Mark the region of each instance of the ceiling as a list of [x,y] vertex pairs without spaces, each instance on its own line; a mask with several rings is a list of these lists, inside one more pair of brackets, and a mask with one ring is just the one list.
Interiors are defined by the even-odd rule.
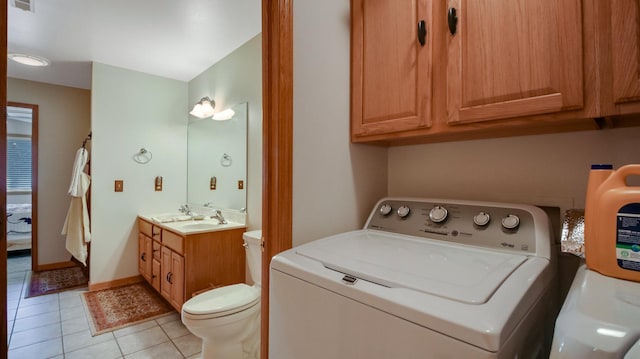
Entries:
[[261,0],[44,0],[31,0],[33,12],[16,9],[9,0],[8,17],[8,51],[43,56],[51,61],[51,65],[44,68],[35,68],[8,61],[8,77],[89,89],[91,85],[91,63],[96,62],[188,82],[250,39],[261,32]]

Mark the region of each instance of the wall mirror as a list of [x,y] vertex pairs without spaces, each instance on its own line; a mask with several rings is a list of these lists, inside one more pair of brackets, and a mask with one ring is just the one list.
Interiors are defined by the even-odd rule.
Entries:
[[210,118],[197,120],[191,119],[188,126],[188,154],[187,201],[192,204],[201,205],[209,202],[213,208],[241,210],[246,208],[247,139],[248,105],[246,101],[231,108],[235,113],[231,119],[223,121],[217,121]]

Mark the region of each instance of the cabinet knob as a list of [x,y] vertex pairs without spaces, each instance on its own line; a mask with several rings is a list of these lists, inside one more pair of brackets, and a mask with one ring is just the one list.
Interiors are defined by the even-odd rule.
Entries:
[[171,281],[173,273],[172,272],[168,272],[170,273],[167,273],[166,280],[168,283],[172,284],[172,281]]
[[451,35],[455,35],[457,28],[458,17],[457,16],[456,9],[454,8],[449,8],[448,13],[448,25]]
[[142,261],[146,261],[146,252],[141,254],[141,259]]
[[426,37],[427,33],[426,24],[424,20],[419,20],[417,30],[418,40],[421,46],[424,46],[426,42]]

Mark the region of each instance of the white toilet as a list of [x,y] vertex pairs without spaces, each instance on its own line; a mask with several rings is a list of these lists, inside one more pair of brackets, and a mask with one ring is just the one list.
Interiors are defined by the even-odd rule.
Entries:
[[202,359],[243,359],[248,358],[255,359],[259,357],[260,301],[261,285],[261,230],[245,232],[243,236],[246,250],[246,257],[251,277],[255,284],[251,286],[244,284],[236,284],[213,289],[195,296],[182,305],[182,321],[189,331],[202,339]]

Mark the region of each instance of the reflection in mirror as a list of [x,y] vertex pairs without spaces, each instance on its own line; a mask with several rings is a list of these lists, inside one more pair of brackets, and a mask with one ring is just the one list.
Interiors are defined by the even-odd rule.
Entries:
[[195,120],[191,119],[188,128],[188,174],[187,199],[189,203],[201,205],[211,203],[211,207],[215,208],[240,210],[246,207],[247,138],[248,106],[246,102],[236,105],[232,109],[235,113],[231,119],[223,121],[217,121],[210,118]]

